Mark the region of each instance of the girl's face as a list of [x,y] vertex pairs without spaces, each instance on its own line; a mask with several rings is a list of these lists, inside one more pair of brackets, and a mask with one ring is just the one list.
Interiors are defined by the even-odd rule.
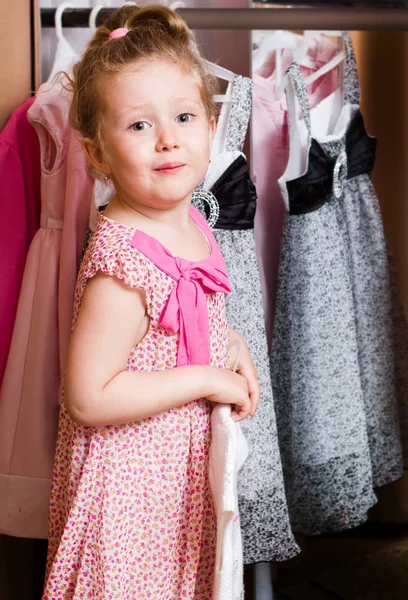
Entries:
[[200,88],[193,74],[188,74],[180,67],[168,61],[156,59],[135,64],[102,85],[101,94],[103,101],[101,132],[104,146],[103,150],[92,144],[84,145],[88,155],[97,169],[111,175],[118,195],[127,201],[137,205],[160,209],[167,209],[189,199],[193,190],[203,178],[208,167],[212,138],[215,128],[215,118],[209,119],[200,95]]

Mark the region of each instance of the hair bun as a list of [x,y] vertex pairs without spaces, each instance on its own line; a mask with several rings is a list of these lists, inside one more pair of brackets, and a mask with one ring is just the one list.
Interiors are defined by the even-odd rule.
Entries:
[[141,9],[139,7],[132,5],[125,5],[113,11],[109,17],[103,22],[103,27],[107,28],[108,30],[112,31],[116,29],[124,27],[127,22],[134,13],[135,11],[139,11]]
[[157,32],[159,34],[167,33],[169,36],[178,38],[178,42],[188,45],[194,37],[187,24],[176,12],[165,6],[159,5],[153,5],[142,8],[133,7],[132,13],[127,20],[126,25],[129,29],[145,29],[151,33]]
[[141,7],[130,5],[126,5],[114,11],[110,17],[98,28],[94,37],[90,42],[89,47],[96,47],[109,40],[109,36],[112,31],[121,28],[126,28],[133,33],[132,37],[135,42],[138,36],[147,36],[151,39],[160,39],[167,36],[176,40],[181,47],[187,48],[191,42],[195,42],[195,37],[188,27],[186,23],[176,12],[165,6],[159,5],[152,5],[141,8]]

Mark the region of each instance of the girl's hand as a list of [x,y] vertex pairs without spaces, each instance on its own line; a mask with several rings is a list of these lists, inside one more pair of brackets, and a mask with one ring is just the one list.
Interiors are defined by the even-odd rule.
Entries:
[[[249,413],[252,417],[254,416],[258,406],[260,397],[260,390],[258,380],[258,374],[247,345],[244,339],[238,333],[231,329],[229,329],[230,342],[237,340],[240,348],[239,359],[236,372],[246,379],[251,403],[251,408]],[[236,358],[236,349],[231,348],[230,357],[230,368],[234,365]]]
[[232,408],[231,416],[237,422],[244,420],[250,414],[251,408],[251,400],[249,395],[247,382],[244,377],[227,369],[222,369],[214,367],[209,367],[212,369],[211,378],[211,387],[213,391],[206,395],[207,399],[215,403],[230,404]]

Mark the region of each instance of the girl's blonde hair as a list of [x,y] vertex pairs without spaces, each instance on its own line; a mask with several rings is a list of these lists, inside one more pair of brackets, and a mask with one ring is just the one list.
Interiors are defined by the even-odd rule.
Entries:
[[[131,6],[125,6],[115,11],[103,26],[99,27],[81,59],[74,67],[70,83],[72,94],[72,102],[70,110],[70,124],[84,137],[89,138],[102,145],[100,133],[101,111],[101,89],[100,82],[105,78],[114,76],[133,63],[143,60],[163,58],[183,67],[186,71],[195,75],[199,85],[202,100],[208,116],[216,116],[217,109],[212,97],[217,91],[217,79],[207,67],[195,48],[195,39],[184,20],[175,12],[165,6],[155,5],[142,8]],[[129,29],[125,36],[109,40],[109,36],[112,31],[122,27]]]

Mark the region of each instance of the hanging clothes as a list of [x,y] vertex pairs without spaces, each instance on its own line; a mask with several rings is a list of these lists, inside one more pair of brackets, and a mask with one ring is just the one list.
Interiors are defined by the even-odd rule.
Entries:
[[[349,245],[343,224],[342,198],[337,198],[333,190],[333,172],[336,161],[326,155],[321,144],[312,135],[309,106],[301,72],[297,64],[293,63],[288,70],[289,81],[286,89],[290,135],[290,154],[287,169],[279,181],[287,211],[283,234],[271,360],[279,436],[291,522],[295,531],[311,535],[354,527],[366,520],[367,512],[375,503],[366,414],[360,369],[358,340]],[[347,114],[342,113],[335,130],[337,156],[348,144],[346,132],[352,110],[350,106]],[[362,175],[371,169],[372,164],[357,161],[353,175]],[[332,116],[330,104],[322,100],[320,116],[328,106],[327,123]],[[304,119],[298,117],[296,99],[300,107]]]
[[236,75],[227,93],[232,95],[232,101],[223,105],[217,125],[209,167],[203,183],[203,188],[212,191],[218,202],[220,212],[213,231],[226,262],[232,292],[227,298],[227,317],[229,325],[244,337],[248,345],[258,371],[261,397],[256,417],[242,421],[242,431],[248,443],[249,455],[238,475],[238,492],[245,565],[261,561],[284,560],[297,555],[298,549],[290,528],[283,482],[282,469],[278,444],[267,348],[259,273],[257,264],[253,229],[256,204],[256,191],[251,179],[242,149],[251,112],[252,84],[250,79]]
[[[271,102],[253,89],[253,117],[251,125],[252,137],[251,158],[252,170],[258,198],[255,219],[255,236],[265,311],[266,330],[269,344],[272,338],[272,333],[282,232],[285,213],[285,208],[279,188],[278,179],[283,173],[286,167],[289,155],[289,144],[286,102],[284,98]],[[315,39],[308,49],[307,54],[318,69],[331,60],[337,54],[337,46],[329,39],[322,35]],[[313,107],[337,88],[337,76],[335,71],[331,70],[307,87],[310,105]],[[272,51],[261,68],[256,71],[253,77],[254,81],[276,93],[276,51]],[[293,50],[283,49],[281,53],[282,75],[293,60]],[[306,77],[314,71],[310,67],[301,65],[302,73]],[[299,46],[303,37],[293,32],[292,37],[298,40]],[[283,31],[285,37],[291,32]]]
[[0,386],[4,374],[10,345],[27,254],[31,241],[40,225],[40,147],[36,133],[27,120],[27,112],[33,103],[35,98],[30,98],[14,111],[0,134],[0,179],[1,219],[0,252],[1,257],[0,270]]
[[[53,82],[44,83],[39,89],[27,116],[37,132],[41,149],[41,227],[36,234],[29,249],[8,360],[0,393],[0,532],[19,537],[46,538],[48,534],[48,508],[59,411],[58,399],[61,377],[64,369],[71,324],[74,292],[82,245],[87,226],[92,188],[92,179],[87,171],[87,162],[78,138],[69,126],[68,117],[70,94],[64,87],[63,75]],[[61,62],[58,70],[68,70],[77,57],[65,42],[64,51],[58,55]]]
[[[335,160],[344,148],[347,163],[339,174],[345,180],[338,184],[343,186],[342,197],[339,202],[350,253],[350,257],[360,369],[363,390],[374,487],[378,487],[397,480],[402,476],[403,471],[400,429],[395,383],[395,372],[391,299],[388,254],[379,204],[371,179],[370,174],[374,166],[376,140],[367,135],[359,108],[360,92],[356,62],[349,33],[343,32],[346,54],[344,89],[344,104],[340,112],[339,122],[344,113],[351,113],[349,120],[344,123],[347,133],[345,140],[332,135],[330,141],[321,143],[321,147],[328,158]],[[312,136],[315,131],[319,140],[323,140],[330,128],[319,107],[312,111]]]

